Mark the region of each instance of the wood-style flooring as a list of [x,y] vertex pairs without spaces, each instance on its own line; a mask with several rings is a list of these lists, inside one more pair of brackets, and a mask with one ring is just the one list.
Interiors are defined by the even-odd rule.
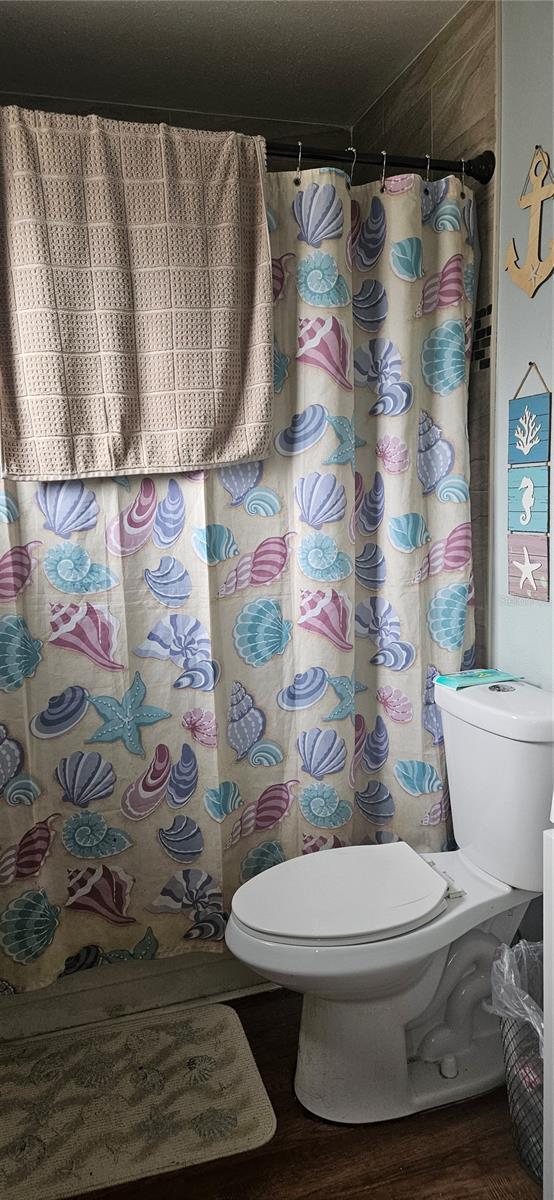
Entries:
[[540,1200],[541,1191],[520,1165],[513,1148],[504,1088],[465,1103],[378,1125],[352,1127],[324,1122],[308,1114],[295,1099],[292,1087],[301,998],[279,990],[234,1001],[277,1116],[277,1133],[270,1142],[256,1150],[174,1173],[138,1181],[92,1195],[94,1200],[336,1200],[520,1200]]

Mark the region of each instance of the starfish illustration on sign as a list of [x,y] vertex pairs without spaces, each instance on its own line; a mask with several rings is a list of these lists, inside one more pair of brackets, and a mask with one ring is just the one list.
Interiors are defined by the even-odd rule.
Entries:
[[111,696],[90,696],[90,702],[103,719],[103,724],[87,742],[91,743],[106,742],[114,742],[121,739],[130,753],[145,756],[141,738],[140,727],[154,724],[161,720],[172,716],[169,712],[153,706],[144,705],[146,687],[139,673],[136,671],[132,684],[124,694],[121,701]]
[[339,700],[337,704],[324,720],[327,721],[344,719],[350,717],[354,722],[355,714],[355,694],[368,690],[366,686],[358,682],[352,674],[352,677],[344,676],[333,677],[329,676],[328,682],[333,688]]
[[512,560],[513,564],[521,573],[519,584],[520,589],[523,589],[524,583],[528,582],[532,588],[536,591],[537,585],[534,579],[534,574],[542,565],[541,561],[532,562],[529,557],[527,546],[523,546],[523,562],[519,562],[514,559]]
[[327,420],[339,439],[339,446],[325,461],[325,465],[350,463],[354,471],[355,455],[355,450],[367,444],[365,440],[357,437],[354,426],[354,417],[350,420],[344,416],[334,416],[327,413]]

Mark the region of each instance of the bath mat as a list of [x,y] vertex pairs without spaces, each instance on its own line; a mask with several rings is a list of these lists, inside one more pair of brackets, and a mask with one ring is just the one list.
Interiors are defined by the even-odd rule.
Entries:
[[237,1014],[225,1005],[214,1005],[120,1020],[0,1045],[0,1194],[18,1200],[40,1195],[41,1200],[57,1200],[252,1149],[269,1140],[276,1130],[275,1116]]

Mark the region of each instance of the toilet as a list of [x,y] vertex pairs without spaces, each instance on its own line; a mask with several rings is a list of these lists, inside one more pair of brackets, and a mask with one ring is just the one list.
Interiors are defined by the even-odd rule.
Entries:
[[358,1123],[385,1120],[477,1095],[501,1083],[504,1076],[498,1021],[487,1009],[491,964],[500,943],[513,941],[529,902],[542,892],[542,832],[548,826],[553,786],[554,720],[553,695],[521,681],[453,690],[437,682],[434,695],[442,713],[454,832],[459,850],[421,855],[403,842],[344,848],[293,858],[243,883],[234,896],[225,939],[233,954],[264,978],[304,994],[295,1082],[296,1096],[309,1111],[332,1121]]

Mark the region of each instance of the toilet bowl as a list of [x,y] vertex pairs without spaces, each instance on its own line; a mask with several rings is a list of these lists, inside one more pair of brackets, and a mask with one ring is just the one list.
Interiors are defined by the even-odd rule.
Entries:
[[238,958],[267,979],[304,994],[295,1084],[296,1097],[311,1111],[330,1120],[355,1123],[389,1119],[475,1095],[497,1085],[504,1077],[497,1019],[483,1005],[490,993],[490,967],[499,944],[513,939],[530,900],[541,892],[541,834],[547,826],[552,790],[552,696],[519,683],[509,691],[478,696],[487,689],[472,687],[470,695],[437,687],[437,701],[442,704],[455,831],[460,850],[423,856],[403,842],[347,847],[291,859],[249,880],[234,895],[226,942]]

